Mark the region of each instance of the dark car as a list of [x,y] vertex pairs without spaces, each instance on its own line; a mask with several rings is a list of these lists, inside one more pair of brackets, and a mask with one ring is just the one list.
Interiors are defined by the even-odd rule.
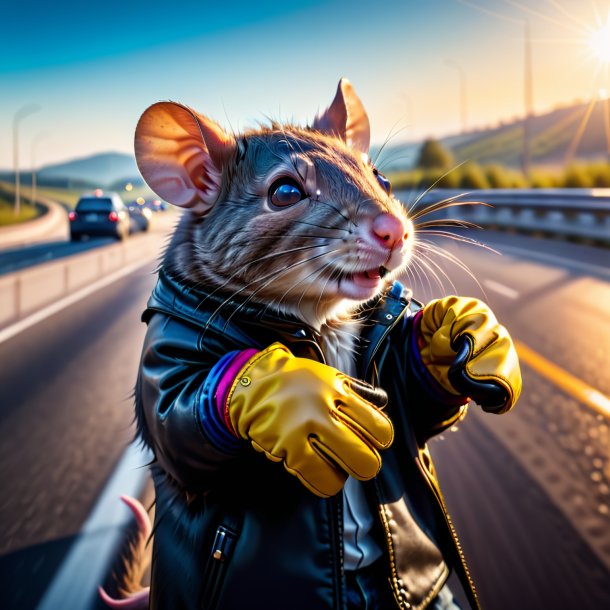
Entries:
[[80,198],[74,210],[69,215],[71,240],[77,240],[84,236],[112,236],[122,240],[126,238],[130,231],[131,219],[128,211],[120,197],[117,193],[98,190],[93,193],[84,195]]
[[164,201],[158,199],[154,199],[146,202],[145,205],[147,208],[153,212],[165,212],[168,208],[168,204]]
[[146,232],[150,226],[150,220],[152,213],[149,208],[142,204],[140,204],[137,200],[127,205],[127,209],[131,220],[131,233],[139,231]]

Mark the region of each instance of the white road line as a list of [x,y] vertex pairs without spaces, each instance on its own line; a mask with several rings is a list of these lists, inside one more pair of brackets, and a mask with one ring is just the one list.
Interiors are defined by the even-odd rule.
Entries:
[[153,259],[149,259],[144,262],[140,261],[117,271],[61,299],[0,331],[0,344],[21,332],[95,292],[111,284],[121,278],[132,273],[144,265],[152,263]]
[[508,298],[514,300],[519,297],[519,292],[511,288],[493,280],[486,279],[482,281],[484,285],[491,290]]
[[56,610],[60,608],[77,608],[85,610],[94,607],[97,599],[97,587],[102,584],[121,544],[124,527],[131,518],[131,512],[120,500],[121,494],[136,497],[141,493],[148,471],[146,467],[152,457],[148,451],[143,451],[135,442],[128,446],[120,460],[118,465],[105,487],[92,512],[83,526],[78,537],[60,567],[38,606],[36,610]]
[[498,244],[493,247],[500,252],[509,254],[512,253],[520,256],[524,256],[531,259],[537,259],[564,267],[566,266],[580,269],[584,271],[599,273],[610,278],[610,253],[608,256],[609,259],[607,267],[599,265],[591,264],[573,260],[555,255],[522,248],[513,246],[503,245]]

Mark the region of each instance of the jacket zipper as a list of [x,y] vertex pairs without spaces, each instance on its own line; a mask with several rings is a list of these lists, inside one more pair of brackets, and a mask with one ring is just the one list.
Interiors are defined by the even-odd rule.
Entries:
[[344,571],[343,540],[343,533],[342,494],[330,498],[329,503],[331,542],[333,555],[334,577],[335,584],[334,591],[334,610],[343,610],[344,606],[344,582],[345,578]]
[[224,525],[221,525],[217,528],[214,540],[208,560],[208,568],[204,577],[206,583],[206,587],[202,603],[203,610],[213,610],[217,606],[225,575],[237,538],[237,532]]

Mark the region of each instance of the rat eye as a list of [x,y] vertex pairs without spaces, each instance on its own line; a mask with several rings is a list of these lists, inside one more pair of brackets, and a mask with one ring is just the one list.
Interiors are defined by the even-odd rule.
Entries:
[[390,181],[382,174],[375,168],[373,168],[373,172],[377,178],[378,181],[381,186],[388,194],[392,194],[392,187]]
[[284,177],[275,181],[269,189],[269,199],[272,204],[277,207],[285,207],[294,205],[304,199],[306,195],[302,189],[294,179]]

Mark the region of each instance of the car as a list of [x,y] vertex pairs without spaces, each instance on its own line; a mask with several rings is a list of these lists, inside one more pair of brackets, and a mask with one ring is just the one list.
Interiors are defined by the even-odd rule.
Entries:
[[125,239],[129,234],[132,221],[129,212],[118,193],[112,192],[106,192],[98,189],[92,193],[81,196],[74,210],[69,213],[71,241],[76,241],[83,237],[98,236],[113,236],[120,240]]
[[157,199],[153,199],[153,200],[145,202],[145,206],[149,209],[154,212],[165,212],[168,208],[168,204],[164,201]]
[[131,232],[133,233],[139,231],[145,232],[149,230],[152,213],[149,208],[141,204],[136,200],[126,206],[131,220]]

